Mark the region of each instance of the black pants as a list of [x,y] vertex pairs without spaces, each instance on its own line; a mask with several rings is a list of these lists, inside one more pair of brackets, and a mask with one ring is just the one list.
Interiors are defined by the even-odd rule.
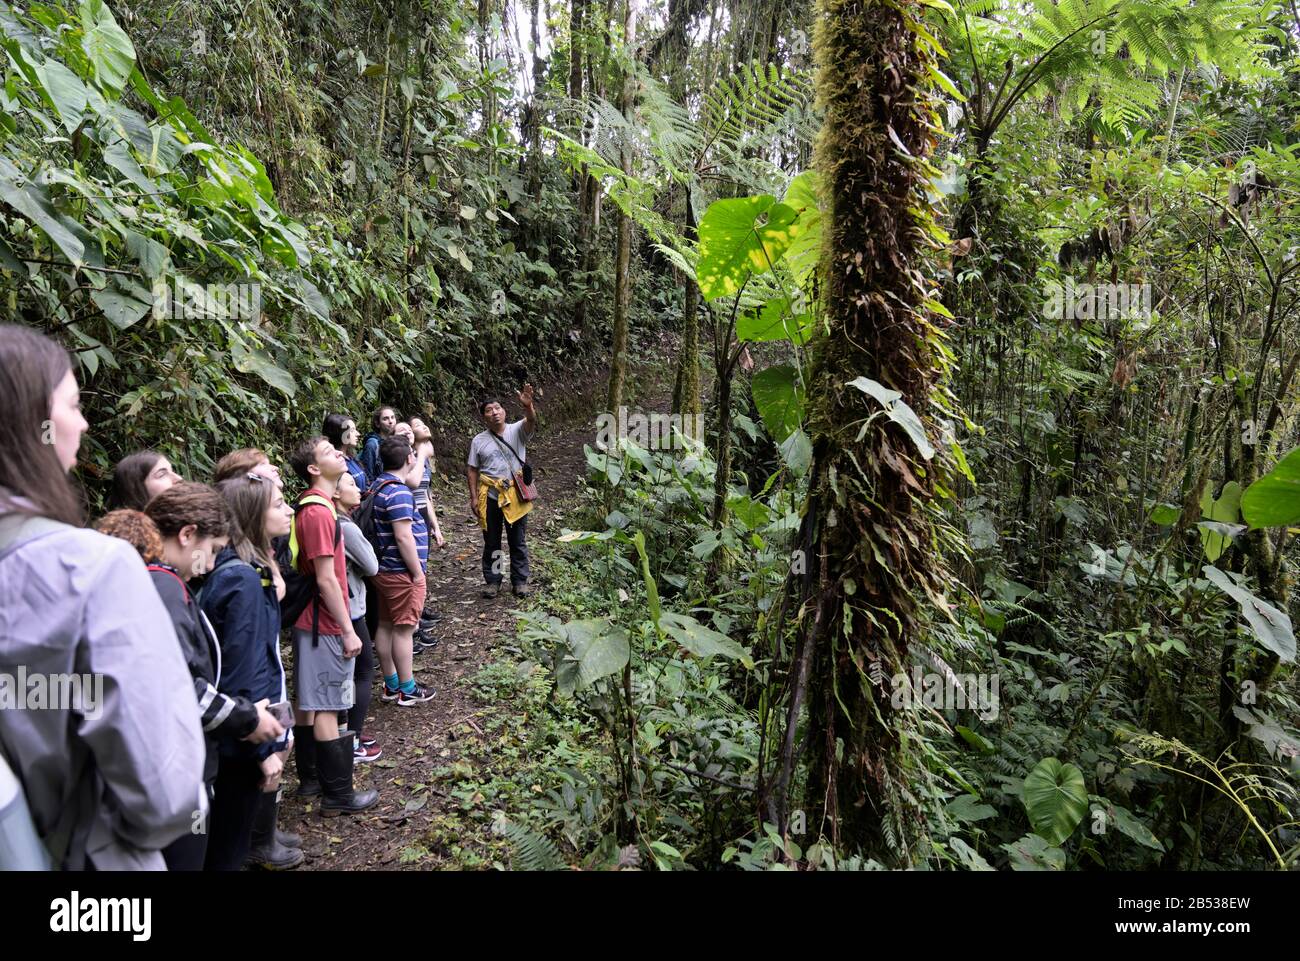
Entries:
[[203,831],[184,835],[164,848],[162,852],[168,871],[200,871],[204,869],[209,835]]
[[366,591],[366,610],[365,621],[369,635],[372,639],[377,632],[379,618],[379,595],[371,580],[368,577],[365,581]]
[[243,866],[250,850],[253,825],[259,800],[262,775],[259,763],[255,758],[232,758],[221,756],[209,816],[209,836],[204,868],[209,871],[239,871]]
[[357,655],[354,671],[355,698],[353,707],[346,711],[348,731],[358,736],[362,731],[364,722],[372,697],[372,688],[375,666],[371,635],[367,625],[368,607],[366,616],[353,621],[352,625],[362,644],[361,652]]
[[509,547],[511,583],[517,585],[525,583],[529,576],[529,562],[526,541],[526,531],[527,515],[512,524],[507,522],[496,500],[489,497],[487,501],[482,568],[485,582],[489,584],[499,583],[504,579],[499,559],[502,530],[504,526]]

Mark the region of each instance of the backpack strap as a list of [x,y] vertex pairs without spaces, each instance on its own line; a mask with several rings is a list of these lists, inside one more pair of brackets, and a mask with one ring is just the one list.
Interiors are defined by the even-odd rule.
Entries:
[[181,585],[187,607],[193,604],[193,599],[190,593],[188,586],[184,580],[180,578],[177,572],[168,567],[153,563],[146,565],[148,571],[152,573],[164,573],[170,575]]
[[[294,520],[290,534],[290,555],[296,569],[298,557],[298,543],[296,535],[296,524],[297,516],[307,505],[314,504],[324,506],[329,509],[335,521],[333,545],[336,554],[341,543],[342,529],[336,509],[332,502],[320,495],[308,492],[300,497],[294,508]],[[320,597],[318,588],[313,588],[314,594],[309,602],[312,609],[312,647],[318,646],[319,640]]]
[[201,605],[204,595],[204,593],[212,582],[218,572],[240,564],[252,567],[237,556],[225,561],[218,565],[208,576],[204,584],[198,592],[197,599]]
[[0,517],[0,560],[28,542],[63,529],[73,529],[71,525],[39,515],[21,514],[11,514]]
[[511,452],[522,468],[526,466],[525,461],[520,457],[513,447],[500,436],[490,430],[486,432],[500,445]]

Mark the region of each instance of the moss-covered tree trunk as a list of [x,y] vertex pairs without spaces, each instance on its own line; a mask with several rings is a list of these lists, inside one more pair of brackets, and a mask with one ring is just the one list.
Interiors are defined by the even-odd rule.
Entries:
[[827,229],[824,269],[828,332],[815,346],[809,401],[809,428],[815,450],[803,533],[807,570],[803,583],[804,618],[794,668],[796,692],[806,686],[809,720],[808,825],[828,832],[837,845],[895,863],[908,861],[921,823],[913,753],[915,713],[890,708],[891,676],[907,671],[907,652],[925,618],[929,598],[940,598],[946,580],[932,528],[933,468],[898,424],[879,416],[860,434],[864,421],[881,406],[849,382],[864,376],[896,391],[924,419],[940,375],[934,332],[922,304],[930,290],[921,256],[929,230],[923,159],[933,151],[938,120],[933,111],[927,71],[932,56],[914,34],[924,6],[915,0],[819,0],[816,25],[817,91],[826,116],[814,159],[823,183]]
[[[620,209],[616,217],[617,235],[615,266],[612,342],[607,400],[609,411],[615,413],[623,402],[623,389],[626,376],[628,337],[628,310],[630,299],[630,255],[632,240],[632,220]],[[635,80],[630,70],[623,79],[619,102],[619,108],[625,118],[631,119]],[[625,0],[625,17],[624,38],[629,51],[634,49],[636,14],[635,0]],[[625,174],[631,175],[633,158],[630,146],[622,147],[622,168]]]

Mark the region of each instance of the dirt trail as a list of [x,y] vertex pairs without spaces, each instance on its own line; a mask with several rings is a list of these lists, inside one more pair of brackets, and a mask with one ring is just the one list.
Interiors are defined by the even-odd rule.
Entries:
[[[479,719],[494,708],[479,703],[468,682],[489,659],[497,642],[514,636],[515,618],[509,613],[520,605],[507,589],[496,599],[480,598],[482,534],[467,512],[467,487],[457,471],[463,454],[439,462],[445,476],[435,479],[434,494],[447,546],[430,550],[429,595],[441,618],[436,627],[439,646],[415,658],[415,677],[438,692],[433,701],[405,709],[381,700],[379,672],[365,728],[382,745],[381,759],[357,766],[356,787],[377,787],[381,797],[379,805],[360,816],[322,818],[313,802],[292,798],[298,775],[291,759],[279,819],[282,828],[300,833],[308,860],[301,870],[427,869],[440,866],[437,858],[422,858],[411,864],[401,863],[402,850],[421,842],[433,821],[451,810],[432,771],[460,760],[466,728],[483,736]],[[574,503],[586,471],[583,445],[593,441],[591,405],[569,405],[568,424],[550,424],[543,407],[543,431],[530,447],[542,499],[529,516],[529,545],[558,536],[555,519]],[[532,584],[537,594],[546,591],[548,571],[534,568]]]

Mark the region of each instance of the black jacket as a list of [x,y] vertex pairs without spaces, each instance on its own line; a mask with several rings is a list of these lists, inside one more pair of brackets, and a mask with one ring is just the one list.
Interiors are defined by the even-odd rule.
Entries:
[[204,780],[210,783],[216,777],[217,763],[216,738],[220,736],[241,739],[253,731],[259,722],[255,704],[245,697],[227,695],[218,689],[221,678],[221,650],[203,612],[178,574],[171,568],[164,565],[149,565],[150,576],[171,618],[194,684],[207,746]]

